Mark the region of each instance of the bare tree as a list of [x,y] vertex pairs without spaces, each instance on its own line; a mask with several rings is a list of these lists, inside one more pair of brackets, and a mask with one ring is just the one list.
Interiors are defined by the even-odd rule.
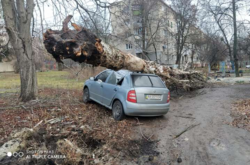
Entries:
[[211,67],[216,66],[220,61],[224,61],[226,59],[227,55],[227,49],[224,43],[222,42],[220,37],[215,35],[210,35],[207,39],[206,41],[207,49],[204,50],[204,53],[206,61],[210,64]]
[[144,59],[150,60],[154,60],[154,58],[156,62],[161,62],[161,58],[159,56],[159,52],[164,50],[166,54],[167,52],[165,48],[169,47],[162,47],[163,43],[167,44],[167,36],[163,34],[165,30],[167,32],[169,27],[168,24],[169,22],[168,17],[171,9],[163,2],[160,0],[150,1],[152,0],[125,0],[112,4],[110,12],[111,12],[111,23],[115,34],[112,34],[113,38],[121,41],[125,41],[132,44],[135,50],[134,54],[135,53],[140,57]]
[[243,58],[246,57],[247,57],[250,62],[250,34],[247,35],[247,36],[239,38],[238,46],[239,50],[239,53],[242,54]]
[[11,44],[15,52],[20,70],[21,88],[20,99],[23,101],[28,101],[36,98],[37,91],[37,87],[36,70],[34,62],[34,53],[32,49],[32,45],[31,30],[31,21],[33,14],[33,10],[35,5],[33,0],[26,0],[28,1],[20,0],[16,1],[12,0],[2,0],[1,3],[2,3],[4,18],[6,26],[7,31],[10,39]]
[[197,10],[196,6],[192,4],[192,0],[171,0],[173,7],[176,13],[175,15],[176,29],[177,27],[176,34],[174,34],[176,42],[176,65],[177,63],[179,68],[180,66],[181,58],[184,50],[184,46],[185,46],[191,34],[191,28],[194,27],[197,20],[196,16],[197,14]]
[[208,36],[204,36],[203,32],[197,28],[196,27],[194,31],[193,29],[192,35],[190,35],[189,39],[186,45],[185,44],[186,50],[187,48],[190,52],[191,50],[191,66],[190,66],[193,70],[194,64],[194,62],[195,54],[201,62],[202,60],[203,59],[198,57],[200,57],[200,54],[205,45],[205,41],[206,39],[204,38]]
[[218,29],[218,33],[219,31],[221,33],[223,42],[226,44],[228,50],[231,63],[233,63],[235,67],[235,74],[238,78],[239,74],[238,57],[238,47],[237,49],[238,44],[237,42],[238,38],[237,34],[238,32],[237,28],[238,30],[237,10],[239,10],[239,7],[236,7],[238,1],[232,0],[225,0],[227,1],[221,0],[203,0],[202,3],[205,10],[205,14],[207,19],[207,22],[213,23],[217,26],[213,26],[214,30]]

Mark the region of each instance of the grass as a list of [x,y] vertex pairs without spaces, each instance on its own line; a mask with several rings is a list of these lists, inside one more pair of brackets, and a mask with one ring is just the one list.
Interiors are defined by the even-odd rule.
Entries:
[[[48,87],[51,88],[55,88],[74,89],[81,89],[83,85],[85,80],[82,78],[75,77],[68,71],[50,71],[46,72],[38,72],[37,75],[38,83],[38,87],[39,89]],[[19,74],[9,73],[0,73],[0,93],[11,92],[18,92],[20,88],[20,79]]]
[[70,89],[77,89],[82,88],[83,84],[84,84],[84,80],[72,77],[71,73],[66,71],[50,71],[48,72],[42,72],[38,73],[38,86],[41,87],[61,88]]

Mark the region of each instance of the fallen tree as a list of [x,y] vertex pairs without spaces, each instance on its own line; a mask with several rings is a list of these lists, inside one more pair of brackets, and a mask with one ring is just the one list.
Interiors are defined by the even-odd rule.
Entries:
[[115,70],[124,69],[136,72],[151,73],[158,75],[164,80],[168,88],[172,89],[181,88],[186,90],[190,90],[199,88],[203,88],[206,82],[205,78],[201,73],[197,72],[185,72],[181,70],[171,68],[167,66],[160,65],[152,61],[146,61],[133,55],[129,53],[123,52],[103,42],[95,35],[87,29],[83,27],[81,27],[74,23],[70,23],[74,27],[74,31],[68,28],[68,24],[73,16],[69,15],[63,22],[63,26],[62,30],[54,30],[48,29],[44,34],[44,44],[48,52],[51,53],[57,62],[62,62],[62,58],[63,59],[69,58],[75,61],[80,63],[84,62],[90,64],[94,66],[101,66]]

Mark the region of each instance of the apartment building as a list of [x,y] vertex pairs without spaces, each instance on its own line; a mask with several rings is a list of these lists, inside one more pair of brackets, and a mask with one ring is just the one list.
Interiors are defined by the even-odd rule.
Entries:
[[2,45],[8,42],[8,36],[6,30],[4,26],[5,25],[4,22],[3,18],[0,17],[0,44],[2,44]]
[[[9,60],[7,57],[6,59],[2,52],[2,51],[6,51],[2,48],[0,48],[1,53],[0,56],[0,73],[3,72],[5,72],[14,71],[13,64],[14,62]],[[1,46],[5,45],[8,41],[8,35],[5,28],[4,18],[3,20],[2,15],[0,15],[0,46]]]
[[[162,64],[171,65],[175,64],[176,60],[176,41],[174,37],[177,32],[175,17],[175,11],[162,0],[157,0],[153,1],[149,0],[124,0],[112,4],[110,11],[111,23],[112,31],[111,44],[121,50],[132,54],[136,55],[141,58],[157,62]],[[194,63],[199,63],[198,55],[192,51],[192,45],[189,49],[188,45],[183,52],[183,55],[181,63],[183,65],[191,61],[191,55]],[[193,28],[194,30],[197,28]]]

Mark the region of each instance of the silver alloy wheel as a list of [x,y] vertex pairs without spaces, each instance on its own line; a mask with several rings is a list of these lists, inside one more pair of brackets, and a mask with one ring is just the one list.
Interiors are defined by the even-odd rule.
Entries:
[[122,103],[118,100],[117,99],[113,105],[112,111],[113,115],[113,118],[117,121],[121,121],[125,116],[123,110]]
[[121,110],[122,110],[119,104],[116,104],[115,109],[115,113],[114,111],[115,118],[119,118],[121,114]]

